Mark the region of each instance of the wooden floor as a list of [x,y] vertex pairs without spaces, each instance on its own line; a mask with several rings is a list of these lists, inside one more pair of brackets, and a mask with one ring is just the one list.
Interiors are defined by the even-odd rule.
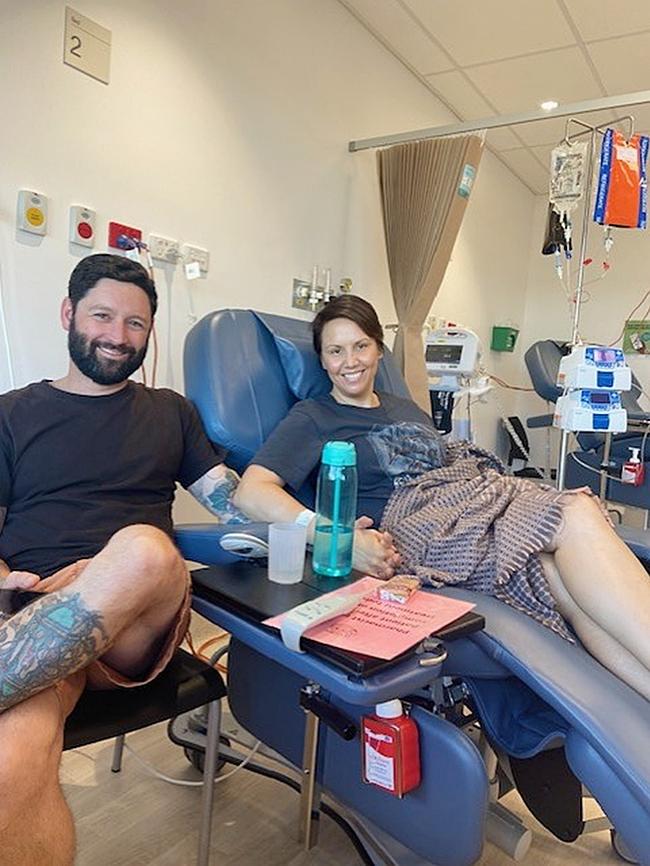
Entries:
[[[121,773],[113,774],[110,770],[112,743],[103,743],[64,754],[61,775],[65,793],[75,816],[78,834],[77,866],[191,866],[196,860],[199,820],[200,788],[176,786],[152,777],[126,752]],[[210,866],[360,866],[361,861],[348,838],[332,821],[323,815],[319,845],[306,854],[295,840],[298,809],[298,795],[285,786],[243,770],[217,785]],[[534,831],[534,843],[524,863],[533,866],[621,866],[622,861],[612,852],[608,833],[592,834],[568,846],[555,840],[529,816],[516,794],[511,794],[502,802],[519,813]],[[193,781],[201,778],[189,764],[180,748],[168,741],[165,724],[129,735],[128,742],[139,755],[168,776]],[[488,843],[479,862],[480,866],[507,866],[514,861]],[[210,629],[199,622],[197,639],[201,640]],[[597,806],[589,814],[598,814]]]

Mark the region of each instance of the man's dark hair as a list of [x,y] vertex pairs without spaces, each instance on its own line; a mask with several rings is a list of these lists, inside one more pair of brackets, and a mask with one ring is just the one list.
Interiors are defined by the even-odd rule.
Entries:
[[126,283],[132,283],[141,288],[146,294],[150,302],[152,318],[157,310],[157,295],[154,283],[142,265],[125,257],[109,254],[101,253],[88,256],[80,261],[71,273],[68,286],[68,295],[75,311],[79,301],[103,278],[107,278]]
[[384,347],[383,338],[383,329],[380,323],[376,312],[370,303],[358,296],[343,294],[334,298],[319,311],[312,324],[313,345],[316,352],[320,357],[322,346],[322,332],[326,323],[338,318],[348,319],[355,323],[369,337],[375,340],[379,349],[383,351]]

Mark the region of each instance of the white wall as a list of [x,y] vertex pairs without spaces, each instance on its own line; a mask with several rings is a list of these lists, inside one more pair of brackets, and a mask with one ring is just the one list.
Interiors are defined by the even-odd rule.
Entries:
[[[82,203],[96,208],[101,251],[109,218],[209,248],[212,257],[209,278],[192,283],[197,315],[222,306],[247,306],[289,314],[292,277],[309,277],[313,262],[331,266],[335,277],[351,275],[355,289],[375,303],[384,321],[393,321],[375,174],[374,153],[348,154],[347,140],[450,121],[447,111],[334,0],[199,0],[77,1],[73,7],[112,31],[111,83],[108,87],[61,63],[65,3],[52,0],[3,1],[0,5],[0,114],[3,130],[3,154],[0,164],[0,266],[17,384],[62,374],[66,364],[65,340],[58,324],[58,309],[70,271],[80,256],[67,242],[69,204]],[[485,155],[452,263],[433,313],[461,319],[489,340],[488,326],[503,318],[520,318],[529,251],[523,239],[533,198],[489,153]],[[180,362],[183,338],[189,325],[188,286],[178,267],[157,271],[162,308],[157,322],[164,355],[158,382],[182,389]],[[50,195],[49,235],[37,242],[15,230],[16,192],[22,186]],[[484,444],[494,444],[490,411],[479,420]],[[511,373],[513,359],[493,358],[490,363],[505,376]],[[0,360],[0,391],[9,387],[9,376]]]

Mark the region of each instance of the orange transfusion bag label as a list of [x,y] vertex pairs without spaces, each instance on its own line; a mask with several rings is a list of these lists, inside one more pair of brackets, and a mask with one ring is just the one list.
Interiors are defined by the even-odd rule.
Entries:
[[628,142],[619,131],[607,129],[603,137],[600,166],[594,216],[594,220],[600,224],[618,227],[639,228],[646,228],[647,220],[647,191],[646,168],[649,140],[647,136],[634,135]]

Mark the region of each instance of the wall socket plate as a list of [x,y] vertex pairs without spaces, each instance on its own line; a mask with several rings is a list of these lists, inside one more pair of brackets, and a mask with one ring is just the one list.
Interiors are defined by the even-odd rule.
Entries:
[[[322,286],[317,286],[317,294],[318,298],[315,303],[310,302],[310,298],[312,285],[310,281],[294,278],[292,286],[292,307],[313,312],[318,312],[326,305],[323,299],[324,289]],[[337,291],[331,293],[330,300],[340,294],[347,294],[351,292],[352,284],[352,280],[346,277],[341,280]]]
[[293,282],[292,297],[292,305],[294,308],[306,310],[311,310],[312,308],[309,302],[309,295],[311,291],[311,284],[310,282],[294,278]]
[[180,257],[180,246],[179,241],[150,233],[148,243],[149,249],[152,259],[166,262],[176,264]]
[[192,262],[198,262],[201,274],[206,274],[209,269],[209,262],[210,256],[209,251],[203,248],[188,244],[184,244],[181,249],[181,256],[183,261],[186,265]]

